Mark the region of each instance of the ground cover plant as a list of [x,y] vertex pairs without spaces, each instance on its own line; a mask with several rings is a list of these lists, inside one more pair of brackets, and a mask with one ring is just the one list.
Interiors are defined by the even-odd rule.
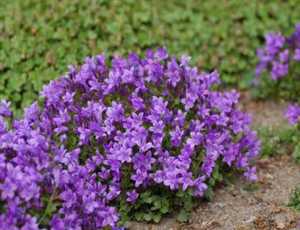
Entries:
[[180,0],[163,1],[155,0],[151,1],[117,0],[60,0],[45,0],[41,1],[31,0],[0,0],[0,98],[10,99],[12,109],[20,115],[23,107],[31,104],[44,84],[65,72],[65,66],[71,63],[79,63],[85,56],[89,56],[104,52],[110,55],[114,53],[127,54],[132,50],[140,53],[150,47],[165,46],[174,54],[190,53],[192,60],[199,68],[207,70],[218,69],[226,86],[231,85],[245,87],[246,82],[251,80],[256,61],[255,50],[263,43],[263,36],[268,30],[281,31],[289,33],[295,23],[300,20],[299,12],[300,6],[297,0],[277,1],[254,1],[236,0],[227,1],[193,0],[184,1]]
[[297,145],[300,138],[300,134],[296,128],[292,127],[281,126],[277,128],[271,127],[262,127],[257,129],[259,139],[261,140],[261,154],[259,154],[263,157],[269,157],[286,154],[292,153],[294,152],[295,159],[300,158],[300,154],[298,158],[297,156],[297,152],[295,146]]
[[86,59],[83,65],[79,67],[71,66],[67,74],[45,86],[42,91],[40,100],[28,107],[21,119],[14,119],[8,102],[2,101],[0,108],[1,121],[0,140],[0,229],[37,229],[41,228],[64,229],[84,229],[115,228],[128,219],[159,221],[162,215],[171,212],[175,207],[180,207],[179,219],[184,220],[193,205],[193,200],[206,196],[223,176],[232,171],[241,171],[248,180],[256,180],[256,169],[253,163],[259,151],[259,143],[254,132],[249,127],[250,117],[237,109],[238,97],[237,91],[221,92],[213,89],[219,82],[218,72],[204,73],[189,64],[190,58],[185,55],[178,59],[169,55],[164,48],[153,51],[149,50],[143,58],[131,53],[128,58],[116,57],[110,60],[101,55]]
[[[259,62],[256,68],[256,83],[259,84],[258,90],[261,91],[264,96],[268,95],[275,96],[277,98],[289,100],[291,103],[286,110],[285,115],[291,125],[295,126],[294,132],[299,132],[300,111],[299,100],[299,91],[300,85],[299,81],[300,67],[300,24],[298,24],[292,34],[288,36],[284,36],[279,32],[273,32],[266,35],[266,45],[262,48],[258,49],[257,54],[259,58]],[[298,162],[300,158],[300,154],[299,135],[295,134],[294,137],[295,147],[293,155]]]
[[257,55],[259,59],[259,62],[256,68],[256,74],[255,83],[258,84],[259,95],[264,98],[269,97],[297,102],[299,101],[299,95],[298,90],[300,86],[299,80],[300,68],[300,24],[298,24],[291,35],[285,36],[279,32],[271,32],[265,36],[265,46],[257,50]]
[[298,137],[295,142],[294,146],[293,156],[295,160],[299,163],[300,163],[300,144],[299,140],[300,140],[299,136],[300,130],[299,124],[300,118],[300,109],[299,105],[293,104],[291,104],[287,109],[285,115],[289,121],[291,125],[293,125],[298,135]]
[[289,205],[288,203],[289,207],[291,207],[300,212],[300,187],[297,187],[293,192],[290,198]]

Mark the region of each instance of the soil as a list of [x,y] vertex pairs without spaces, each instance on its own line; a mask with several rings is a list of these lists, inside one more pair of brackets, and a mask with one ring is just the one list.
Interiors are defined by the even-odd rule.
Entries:
[[244,93],[242,94],[241,95],[241,100],[240,106],[241,104],[241,110],[246,112],[249,113],[252,119],[253,127],[258,127],[265,126],[269,127],[278,128],[278,127],[288,125],[287,121],[284,117],[284,112],[287,107],[287,103],[286,102],[264,101],[253,101],[248,93]]
[[[232,184],[217,189],[212,202],[203,202],[193,211],[192,216],[188,223],[182,224],[176,222],[175,218],[166,218],[159,224],[130,223],[128,227],[133,230],[274,230],[293,230],[300,229],[300,214],[287,207],[290,196],[295,187],[300,184],[300,166],[295,163],[290,155],[286,154],[281,156],[258,160],[257,164],[258,170],[258,182],[254,185],[250,186],[245,182],[243,178],[237,178]],[[282,115],[282,112],[287,104],[272,102],[254,102],[250,101],[247,95],[242,95],[241,109],[253,115],[253,127],[265,126],[272,127],[279,127],[287,124]]]

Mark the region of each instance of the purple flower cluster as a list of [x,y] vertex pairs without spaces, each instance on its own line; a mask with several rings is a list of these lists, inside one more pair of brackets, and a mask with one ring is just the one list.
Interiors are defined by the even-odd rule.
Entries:
[[[254,132],[249,127],[250,120],[248,116],[237,109],[239,95],[234,91],[222,93],[210,89],[219,82],[218,72],[199,73],[197,69],[189,65],[189,58],[184,56],[179,59],[170,56],[164,48],[153,51],[148,51],[143,59],[132,53],[126,58],[116,57],[109,61],[102,55],[86,59],[80,69],[72,66],[67,74],[45,86],[41,94],[43,101],[34,103],[26,109],[22,119],[14,121],[7,102],[0,103],[0,229],[14,229],[33,230],[45,227],[57,230],[68,229],[99,229],[106,227],[116,228],[119,217],[116,203],[122,196],[130,204],[135,203],[139,196],[139,191],[155,185],[164,186],[172,190],[191,190],[195,196],[202,197],[207,187],[206,182],[211,176],[217,161],[221,161],[229,166],[243,170],[247,179],[256,180],[253,159],[259,154],[259,143]],[[124,188],[124,167],[130,170],[130,183]],[[196,174],[191,168],[194,158],[202,156]]]
[[[286,76],[291,73],[292,77],[295,77],[296,73],[293,70],[293,64],[299,65],[300,59],[300,24],[297,24],[294,33],[291,35],[286,37],[279,33],[271,33],[266,35],[266,43],[264,48],[258,49],[257,54],[259,58],[259,62],[256,68],[256,76],[258,77],[265,71],[270,72],[272,80],[278,80]],[[300,106],[295,104],[290,104],[285,112],[285,116],[288,120],[290,124],[295,125],[300,122]]]
[[300,121],[300,106],[296,105],[291,105],[293,104],[289,105],[285,113],[285,115],[291,125],[295,125],[299,123]]
[[265,71],[270,72],[271,77],[274,81],[282,78],[288,75],[291,63],[300,61],[300,24],[298,24],[295,29],[295,32],[291,36],[287,37],[284,36],[280,33],[271,33],[267,34],[265,38],[266,42],[264,47],[257,50],[257,55],[259,59],[259,62],[256,68],[256,76],[258,77]]

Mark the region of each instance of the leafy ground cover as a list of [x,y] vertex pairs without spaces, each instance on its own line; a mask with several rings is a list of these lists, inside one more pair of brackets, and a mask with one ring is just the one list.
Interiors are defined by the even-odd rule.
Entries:
[[263,35],[269,31],[276,31],[291,32],[294,25],[300,18],[300,6],[297,0],[279,1],[244,1],[237,0],[227,1],[193,0],[183,1],[179,0],[165,1],[154,0],[150,1],[119,0],[92,0],[84,1],[78,0],[46,1],[26,0],[1,0],[0,8],[0,98],[5,98],[10,100],[14,109],[20,113],[20,108],[30,104],[36,97],[43,84],[66,72],[66,65],[79,63],[85,56],[97,54],[103,51],[109,54],[116,53],[125,54],[132,50],[140,52],[150,47],[165,45],[171,53],[176,54],[188,53],[196,64],[205,70],[218,69],[226,85],[245,86],[245,82],[251,79],[256,61],[255,51],[263,42]]

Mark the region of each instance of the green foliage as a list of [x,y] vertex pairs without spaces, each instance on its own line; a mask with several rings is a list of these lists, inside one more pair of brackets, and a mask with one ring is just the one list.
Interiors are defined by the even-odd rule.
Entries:
[[184,191],[180,190],[175,193],[162,187],[160,188],[151,188],[141,193],[137,202],[133,205],[128,204],[125,200],[121,201],[119,211],[122,216],[122,221],[125,222],[131,219],[138,221],[154,222],[158,223],[164,215],[173,213],[173,212],[178,209],[177,220],[181,222],[186,222],[190,216],[190,214],[193,208],[197,203],[196,198],[194,198],[190,190]]
[[208,187],[204,195],[204,198],[209,201],[211,201],[213,198],[213,189],[215,186],[217,184],[221,182],[225,179],[229,178],[230,176],[227,171],[225,167],[220,167],[220,165],[222,165],[220,161],[216,165],[213,172],[212,171],[212,176],[209,181],[208,183]]
[[131,205],[126,202],[126,196],[120,203],[119,212],[121,213],[122,219],[121,217],[122,223],[132,219],[139,221],[153,222],[157,223],[161,220],[162,216],[166,214],[171,212],[174,200],[174,196],[171,191],[167,191],[164,187],[158,188],[156,187],[140,193],[139,198],[135,204]]
[[[191,212],[201,199],[194,197],[191,190],[179,190],[175,192],[165,187],[161,186],[162,187],[153,186],[144,191],[139,191],[139,197],[134,204],[129,204],[126,200],[127,197],[125,193],[118,202],[118,210],[121,215],[120,225],[124,225],[127,221],[132,220],[150,222],[158,223],[165,215],[176,214],[176,219],[180,222],[186,222],[190,218]],[[233,172],[227,168],[225,166],[220,160],[214,169],[212,176],[208,184],[208,188],[203,199],[211,200],[213,196],[213,189],[216,185],[227,181],[231,176]],[[127,191],[134,188],[129,176],[132,169],[129,167],[123,169],[123,183],[122,185]],[[198,168],[202,166],[198,166]]]
[[281,79],[275,81],[271,79],[270,74],[266,73],[262,74],[258,85],[252,89],[254,98],[259,99],[269,99],[271,98],[277,100],[286,100],[300,103],[299,95],[300,81],[300,66],[297,62],[289,65],[289,74]]
[[55,202],[53,199],[54,194],[49,198],[48,196],[47,198],[45,197],[43,201],[45,204],[46,209],[39,219],[39,223],[42,225],[45,225],[46,228],[47,224],[55,212],[58,210],[59,202]]
[[259,134],[258,135],[261,141],[261,156],[265,157],[272,156],[276,156],[274,155],[281,154],[291,153],[298,147],[295,147],[297,142],[300,140],[300,134],[298,130],[296,128],[292,127],[283,127],[273,128],[267,127],[263,127],[257,130]]
[[259,183],[250,183],[246,184],[243,188],[243,190],[244,190],[248,192],[254,192],[258,190],[259,190],[260,186],[259,187]]
[[295,189],[291,195],[288,205],[290,207],[298,211],[300,211],[300,187],[299,187],[295,188]]
[[291,153],[296,162],[300,164],[300,143],[299,145],[300,137],[300,127],[298,126],[296,127],[280,127],[275,129],[273,128],[269,128],[265,127],[258,129],[258,134],[261,141],[261,156],[263,157],[274,156],[278,154],[284,154]]
[[5,204],[3,201],[0,201],[0,214],[4,213],[6,211]]
[[65,72],[67,65],[79,63],[86,55],[93,55],[101,52],[125,54],[131,51],[140,52],[150,47],[165,46],[169,49],[170,53],[179,54],[187,53],[192,56],[192,60],[201,68],[207,70],[218,68],[226,84],[245,87],[252,77],[256,60],[255,50],[262,45],[264,34],[269,31],[277,31],[290,32],[300,17],[300,6],[296,0],[281,1],[211,0],[174,0],[166,1],[154,0],[148,1],[120,0],[45,0],[41,1],[33,0],[0,0],[0,98],[5,98],[11,100],[15,109],[20,115],[20,109],[30,103],[36,96],[43,84]]
[[[58,199],[56,191],[55,192],[54,190],[52,194],[45,194],[42,198],[42,205],[44,208],[45,209],[41,209],[41,207],[34,209],[34,208],[30,210],[30,215],[35,216],[37,219],[37,221],[41,227],[45,228],[47,227],[50,220],[54,213],[58,212],[57,211],[60,207],[60,203],[58,200]],[[1,204],[0,202],[0,206],[1,208]]]
[[300,163],[300,128],[299,124],[298,124],[295,130],[297,130],[297,134],[298,134],[295,138],[294,136],[295,141],[293,142],[295,142],[295,146],[293,150],[293,154],[292,152],[293,157],[297,163]]
[[300,163],[300,143],[298,143],[295,147],[293,152],[293,156],[296,162],[299,163]]

